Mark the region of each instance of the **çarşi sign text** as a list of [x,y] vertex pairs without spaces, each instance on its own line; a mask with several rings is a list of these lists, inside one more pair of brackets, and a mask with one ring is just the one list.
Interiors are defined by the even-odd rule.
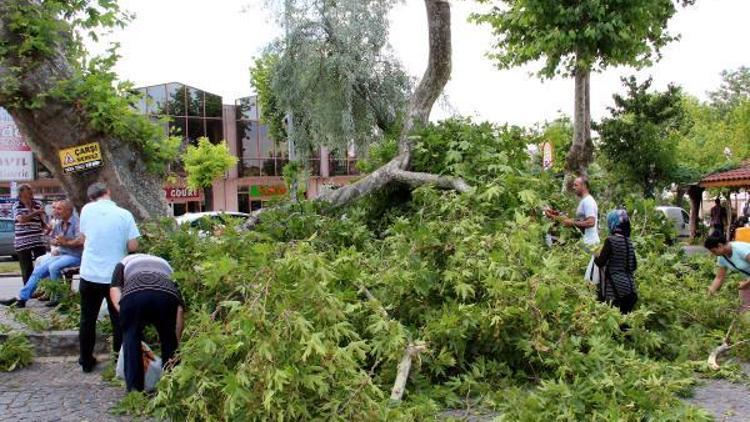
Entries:
[[78,172],[99,167],[102,165],[102,156],[100,146],[98,142],[91,143],[63,149],[59,150],[59,155],[62,167],[66,173]]

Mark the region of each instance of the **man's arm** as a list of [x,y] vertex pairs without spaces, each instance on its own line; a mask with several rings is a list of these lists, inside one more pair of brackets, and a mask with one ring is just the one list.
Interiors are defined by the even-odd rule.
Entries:
[[711,295],[720,289],[724,281],[726,275],[726,271],[727,271],[725,267],[720,267],[714,280],[710,286],[708,290],[708,294]]
[[176,336],[178,344],[180,342],[182,334],[184,327],[184,310],[182,306],[178,306],[176,316]]
[[23,224],[26,223],[33,221],[37,216],[45,215],[45,212],[42,210],[37,210],[31,212],[27,214],[17,215],[16,220],[16,222]]
[[118,313],[120,312],[120,302],[122,293],[120,288],[118,287],[110,287],[110,292],[109,290],[110,298],[115,308]]
[[122,294],[122,290],[121,289],[124,285],[124,266],[121,261],[115,267],[110,285],[110,298],[115,308],[118,313],[120,312],[120,302]]
[[590,228],[595,226],[595,217],[591,216],[586,218],[583,220],[575,220],[568,218],[562,221],[562,224],[567,227],[575,227],[579,228],[584,229]]
[[138,247],[138,239],[136,238],[137,239],[132,239],[127,242],[127,249],[129,253],[133,253],[137,251]]

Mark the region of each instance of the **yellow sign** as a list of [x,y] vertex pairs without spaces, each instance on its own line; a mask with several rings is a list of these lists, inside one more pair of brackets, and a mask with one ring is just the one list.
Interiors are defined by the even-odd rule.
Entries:
[[62,166],[66,173],[78,172],[99,167],[102,165],[102,157],[99,143],[95,142],[60,150],[59,155]]

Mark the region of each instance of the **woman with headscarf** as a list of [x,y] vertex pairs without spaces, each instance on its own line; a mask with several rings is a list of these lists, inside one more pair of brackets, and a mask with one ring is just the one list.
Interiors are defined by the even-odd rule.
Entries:
[[637,267],[636,255],[630,237],[630,223],[626,210],[618,209],[607,213],[607,223],[610,233],[605,241],[601,251],[595,259],[596,265],[603,270],[604,276],[600,277],[600,281],[598,289],[599,299],[619,308],[622,314],[627,314],[632,310],[637,300],[637,296],[634,278],[634,273]]

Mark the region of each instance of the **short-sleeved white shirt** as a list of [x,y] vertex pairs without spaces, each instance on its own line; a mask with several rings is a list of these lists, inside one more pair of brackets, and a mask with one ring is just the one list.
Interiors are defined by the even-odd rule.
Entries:
[[133,216],[129,211],[119,207],[111,200],[101,199],[83,206],[80,216],[80,231],[85,237],[84,248],[81,262],[80,273],[81,278],[94,283],[110,284],[115,266],[128,254],[127,247],[127,242],[141,236]]
[[592,196],[588,194],[580,201],[576,211],[576,220],[583,220],[589,217],[594,217],[595,225],[584,230],[583,241],[586,245],[594,245],[600,243],[600,239],[598,233],[598,205]]

